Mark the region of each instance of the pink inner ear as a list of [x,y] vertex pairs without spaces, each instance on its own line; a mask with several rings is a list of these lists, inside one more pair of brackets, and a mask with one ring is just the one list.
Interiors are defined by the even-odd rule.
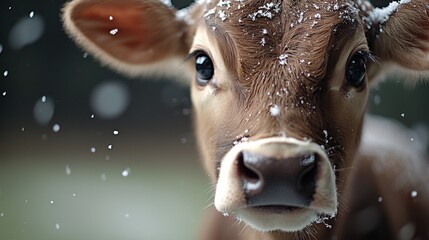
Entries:
[[158,2],[149,1],[145,2],[129,0],[120,0],[122,1],[110,2],[96,1],[92,3],[82,4],[76,7],[72,14],[72,18],[78,28],[88,39],[108,54],[117,59],[128,63],[137,64],[148,63],[156,61],[169,54],[167,50],[173,50],[170,44],[166,43],[165,38],[171,37],[178,29],[174,29],[178,24],[171,24],[175,21],[173,12],[167,7]]

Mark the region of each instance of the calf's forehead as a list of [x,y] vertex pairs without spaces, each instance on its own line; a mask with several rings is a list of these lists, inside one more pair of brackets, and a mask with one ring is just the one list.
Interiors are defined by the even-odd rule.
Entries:
[[359,37],[362,44],[366,43],[361,22],[357,10],[352,3],[344,1],[299,1],[221,0],[220,1],[208,2],[203,13],[202,25],[213,38],[217,44],[225,65],[230,68],[228,72],[236,75],[241,87],[250,91],[264,87],[276,86],[277,91],[295,87],[304,86],[310,93],[317,89],[330,72],[337,61],[344,47],[350,43],[352,38]]

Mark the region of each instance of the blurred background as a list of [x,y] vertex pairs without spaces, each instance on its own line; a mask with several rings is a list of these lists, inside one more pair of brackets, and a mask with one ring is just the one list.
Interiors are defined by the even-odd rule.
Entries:
[[[204,208],[212,202],[209,182],[200,164],[191,125],[191,107],[188,88],[167,79],[129,79],[103,67],[90,56],[78,48],[64,33],[60,20],[60,10],[65,1],[1,0],[0,8],[0,239],[145,239],[149,240],[194,239]],[[421,84],[413,89],[405,87],[396,79],[382,84],[372,91],[369,101],[369,112],[392,118],[412,128],[423,131],[429,127],[429,86]],[[173,1],[174,5],[181,8],[190,2]],[[373,2],[379,6],[387,6],[387,2]]]

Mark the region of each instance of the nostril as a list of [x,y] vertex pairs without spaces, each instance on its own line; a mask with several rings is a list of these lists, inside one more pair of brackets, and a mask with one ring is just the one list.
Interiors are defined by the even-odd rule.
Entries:
[[[249,163],[249,158],[248,154],[245,153],[247,152],[242,152],[237,156],[238,170],[239,173],[242,181],[243,187],[247,194],[252,194],[252,193],[256,194],[259,190],[261,186],[261,182],[262,180],[260,176],[258,175],[257,170],[250,164]],[[246,158],[247,160],[244,159]]]
[[268,157],[264,155],[244,150],[236,156],[237,175],[239,176],[248,206],[276,206],[299,207],[307,207],[313,199],[316,187],[316,176],[318,172],[318,155],[315,153],[290,157]]
[[317,165],[317,159],[315,155],[306,155],[300,163],[302,167],[302,169],[298,176],[297,186],[299,191],[307,195],[312,195],[314,192],[316,183]]

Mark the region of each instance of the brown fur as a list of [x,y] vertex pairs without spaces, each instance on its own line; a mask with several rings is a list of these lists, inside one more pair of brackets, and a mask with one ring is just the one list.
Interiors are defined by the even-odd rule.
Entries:
[[[269,136],[277,136],[285,133],[290,136],[300,139],[306,138],[322,145],[331,150],[332,162],[339,168],[347,167],[342,159],[352,158],[358,144],[360,126],[350,133],[348,125],[353,119],[337,121],[338,115],[334,114],[336,99],[331,99],[328,95],[328,81],[333,74],[333,69],[349,40],[353,36],[364,31],[357,14],[347,5],[343,5],[335,1],[321,4],[317,1],[305,1],[292,4],[286,1],[281,3],[282,13],[270,20],[261,17],[253,20],[248,16],[270,1],[254,1],[246,3],[246,8],[239,8],[240,2],[233,1],[229,7],[221,7],[216,9],[227,11],[232,18],[228,18],[224,21],[214,14],[205,19],[205,26],[210,34],[214,35],[222,56],[231,73],[235,93],[229,109],[232,113],[226,113],[222,116],[233,115],[237,117],[220,119],[214,123],[213,131],[204,130],[208,134],[201,134],[203,130],[196,132],[201,141],[206,141],[209,136],[215,136],[210,144],[199,143],[205,147],[215,148],[218,162],[231,147],[233,142],[243,137],[253,140]],[[282,111],[277,118],[270,117],[269,108],[273,105],[281,106],[288,111]],[[282,54],[288,54],[287,65],[280,66],[278,57]],[[196,124],[201,123],[207,128],[208,119],[196,119]],[[321,9],[327,9],[320,19],[314,17]],[[329,133],[331,140],[325,143],[324,129]],[[260,42],[261,38],[267,38],[265,47]],[[205,9],[210,9],[219,2],[213,2]],[[300,12],[304,12],[302,21],[298,22]],[[268,34],[261,33],[263,28],[267,29]],[[337,127],[332,128],[332,122],[338,123]],[[339,5],[338,9],[334,10],[335,3]],[[220,135],[223,131],[229,133]],[[207,148],[203,151],[213,151]]]
[[[165,69],[189,79],[193,71],[192,61],[181,62],[176,70],[177,61],[168,61],[180,57],[184,58],[189,51],[203,50],[212,58],[215,66],[214,79],[205,87],[192,83],[192,96],[195,113],[194,119],[199,148],[206,168],[214,183],[218,180],[220,167],[226,154],[240,141],[253,141],[270,137],[285,136],[312,142],[323,146],[335,171],[336,182],[339,198],[338,217],[310,225],[298,232],[288,233],[278,231],[260,232],[237,220],[233,216],[225,217],[213,210],[208,215],[201,236],[202,240],[325,239],[400,239],[405,236],[428,240],[427,223],[429,219],[429,189],[423,183],[427,182],[427,166],[420,160],[425,157],[406,142],[396,141],[408,133],[399,127],[387,127],[389,121],[363,120],[370,83],[392,72],[392,66],[401,66],[400,71],[419,80],[429,75],[429,31],[428,1],[415,0],[398,8],[384,24],[372,20],[369,13],[373,8],[368,2],[301,0],[269,1],[260,0],[199,2],[190,7],[188,23],[176,17],[174,9],[153,0],[126,0],[120,1],[76,0],[67,5],[63,18],[67,31],[76,41],[102,61],[123,72],[133,75],[152,73],[162,74]],[[358,50],[374,53],[377,60],[368,62],[367,79],[361,88],[353,88],[345,82],[345,68],[350,57]],[[109,36],[108,30],[118,26],[119,35]],[[269,109],[276,105],[280,111],[278,115],[272,115]],[[388,139],[380,138],[384,133],[399,132]],[[384,162],[385,170],[374,172],[375,167]],[[113,14],[118,21],[111,23],[106,19]],[[391,185],[400,178],[401,189]],[[410,197],[410,191],[418,191],[418,198]],[[271,12],[269,17],[258,10]],[[378,200],[381,195],[384,199],[381,204]],[[383,150],[389,154],[380,155]],[[360,147],[361,135],[364,140]]]

